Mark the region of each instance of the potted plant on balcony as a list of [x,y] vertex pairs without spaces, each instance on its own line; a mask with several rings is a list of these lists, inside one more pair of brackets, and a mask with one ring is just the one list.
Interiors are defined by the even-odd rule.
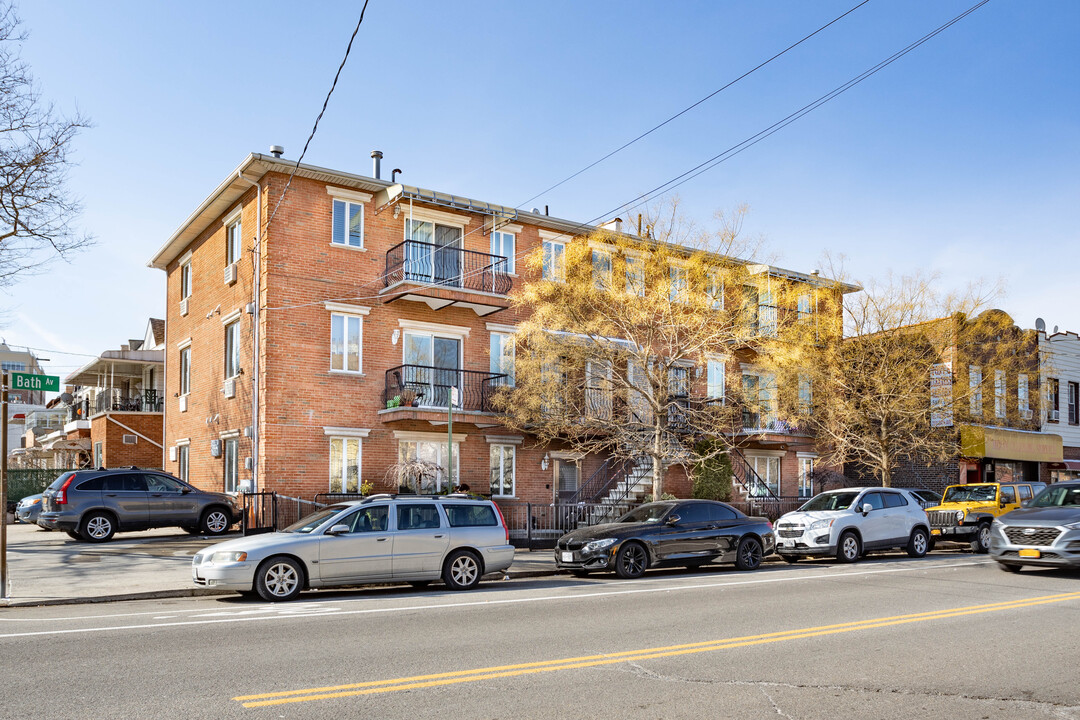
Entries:
[[396,395],[392,398],[386,401],[386,408],[389,409],[399,407],[402,405],[402,395]]
[[406,407],[414,407],[419,405],[418,396],[416,392],[410,389],[404,389],[400,397],[401,397],[402,405]]

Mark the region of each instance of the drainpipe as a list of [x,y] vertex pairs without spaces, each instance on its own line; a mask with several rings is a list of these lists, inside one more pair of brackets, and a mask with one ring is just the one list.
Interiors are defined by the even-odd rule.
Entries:
[[252,393],[252,428],[251,437],[252,459],[251,492],[259,492],[260,426],[259,422],[260,340],[260,294],[262,223],[261,182],[251,180],[238,171],[236,176],[256,188],[256,233],[254,239],[253,265],[254,269],[253,292],[253,324]]

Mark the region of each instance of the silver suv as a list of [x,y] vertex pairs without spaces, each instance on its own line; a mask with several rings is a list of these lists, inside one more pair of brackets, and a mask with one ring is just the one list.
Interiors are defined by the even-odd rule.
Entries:
[[36,523],[43,528],[64,530],[73,539],[90,542],[106,542],[118,531],[137,530],[158,527],[177,526],[188,532],[215,535],[223,534],[242,517],[235,498],[226,494],[199,490],[167,474],[133,468],[67,472],[58,477],[42,495],[42,509]]
[[995,519],[992,524],[990,534],[990,554],[1003,570],[1017,573],[1024,565],[1080,569],[1080,482],[1064,482],[1050,485],[1019,509],[1014,510]]
[[281,531],[222,542],[201,551],[193,557],[192,576],[197,585],[231,589],[271,601],[290,600],[304,589],[353,585],[376,582],[407,582],[420,588],[439,578],[452,590],[474,588],[483,574],[506,571],[514,560],[514,548],[509,542],[509,532],[499,509],[492,501],[463,495],[431,496],[380,494],[360,500],[339,503],[325,507]]

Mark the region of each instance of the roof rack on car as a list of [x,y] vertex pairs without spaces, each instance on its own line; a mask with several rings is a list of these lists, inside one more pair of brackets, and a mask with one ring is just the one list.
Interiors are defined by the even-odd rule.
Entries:
[[360,502],[365,503],[378,500],[393,499],[430,499],[435,500],[451,498],[452,499],[485,499],[483,498],[474,496],[468,493],[458,492],[449,494],[437,493],[428,493],[424,494],[416,493],[381,493],[367,496],[362,498]]

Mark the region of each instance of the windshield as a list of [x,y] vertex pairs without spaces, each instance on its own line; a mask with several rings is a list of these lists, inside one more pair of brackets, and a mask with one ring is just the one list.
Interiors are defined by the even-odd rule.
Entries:
[[310,533],[325,522],[329,518],[350,507],[349,505],[340,504],[326,507],[307,516],[295,523],[283,529],[282,532]]
[[637,508],[627,513],[616,521],[620,523],[657,523],[664,517],[673,506],[673,503],[650,503]]
[[831,511],[844,510],[849,508],[859,494],[858,490],[850,492],[846,492],[824,493],[815,497],[803,505],[799,510],[804,512],[817,511]]
[[1074,485],[1072,486],[1052,486],[1045,489],[1041,492],[1029,503],[1028,507],[1047,507],[1080,506],[1080,486]]
[[945,490],[942,502],[993,502],[996,496],[997,490],[997,486],[991,485],[977,485],[975,486],[951,486]]

